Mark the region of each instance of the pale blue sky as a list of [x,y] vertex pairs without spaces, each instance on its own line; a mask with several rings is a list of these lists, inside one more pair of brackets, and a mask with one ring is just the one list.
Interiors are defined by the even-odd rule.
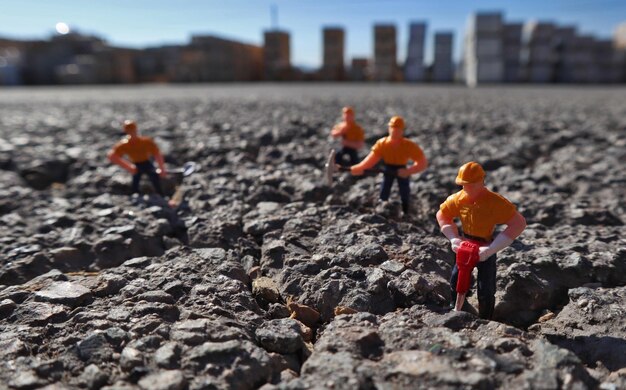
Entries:
[[276,4],[278,11],[278,26],[291,32],[292,62],[299,65],[316,66],[321,63],[321,28],[326,25],[341,26],[346,29],[346,62],[355,56],[370,57],[372,52],[372,25],[377,22],[392,22],[398,26],[399,60],[404,59],[409,22],[416,20],[426,20],[428,24],[427,52],[431,45],[433,31],[450,30],[455,32],[455,58],[460,55],[460,45],[468,16],[474,11],[502,10],[507,21],[549,20],[564,24],[575,24],[580,31],[609,39],[618,23],[626,22],[626,0],[430,0],[173,0],[108,0],[104,1],[86,0],[8,0],[2,5],[0,15],[0,37],[25,38],[46,38],[53,33],[56,22],[65,22],[78,31],[96,34],[119,46],[142,47],[171,43],[180,44],[187,42],[192,34],[210,33],[262,45],[262,32],[271,26],[270,5]]

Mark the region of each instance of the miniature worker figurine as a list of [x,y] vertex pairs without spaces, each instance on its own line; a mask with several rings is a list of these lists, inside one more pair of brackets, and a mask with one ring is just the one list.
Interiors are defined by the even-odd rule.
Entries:
[[[496,253],[510,245],[522,232],[526,226],[526,221],[513,204],[500,195],[487,189],[484,184],[485,173],[481,165],[475,162],[469,162],[461,167],[456,178],[456,184],[463,186],[462,190],[450,196],[441,205],[436,217],[442,233],[450,240],[452,250],[456,253],[465,238],[479,243],[478,283],[479,316],[485,319],[492,319],[495,305],[496,275]],[[454,303],[458,274],[458,268],[455,263],[451,276],[450,285]],[[501,224],[507,225],[506,229],[492,239],[495,226]],[[455,218],[460,218],[463,236],[461,236],[454,221]]]
[[[355,121],[353,108],[349,107],[344,107],[342,111],[343,117],[343,122],[338,123],[332,130],[330,135],[334,138],[342,137],[342,148],[337,150],[335,157],[335,163],[343,166],[347,166],[355,164],[358,162],[358,151],[364,147],[364,131]],[[347,154],[350,160],[349,164],[344,163],[344,159]]]
[[[133,193],[139,193],[139,186],[141,177],[144,173],[148,176],[156,192],[163,197],[163,192],[161,186],[159,177],[167,177],[167,173],[163,157],[155,142],[149,137],[144,137],[139,135],[136,123],[127,119],[122,126],[127,136],[115,145],[108,155],[109,160],[132,174],[132,189]],[[152,158],[155,160],[159,166],[159,170],[157,171],[150,159]],[[123,157],[127,155],[127,159]]]
[[[397,179],[402,203],[402,209],[405,215],[408,214],[410,199],[410,194],[409,177],[414,174],[424,171],[427,167],[428,163],[426,157],[420,147],[415,143],[404,137],[404,119],[398,116],[391,117],[388,127],[389,135],[378,140],[371,150],[370,154],[362,161],[358,164],[351,166],[351,173],[354,175],[362,175],[364,171],[373,167],[382,159],[384,163],[384,177],[381,188],[380,197],[381,201],[388,201],[394,180]],[[413,161],[413,165],[406,167],[409,160]]]

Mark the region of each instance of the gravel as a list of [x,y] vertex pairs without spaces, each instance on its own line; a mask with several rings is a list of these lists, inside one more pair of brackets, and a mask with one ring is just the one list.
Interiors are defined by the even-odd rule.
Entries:
[[[409,388],[626,388],[625,330],[626,241],[621,235],[626,216],[626,88],[529,87],[477,88],[375,85],[254,85],[3,89],[0,94],[0,382],[9,388],[200,389]],[[448,243],[438,230],[434,215],[443,199],[458,188],[453,181],[459,166],[472,159],[481,162],[487,171],[486,185],[514,202],[529,224],[520,239],[499,255],[495,321],[483,321],[470,312],[450,312],[448,280],[453,262]],[[355,178],[339,173],[332,189],[323,182],[322,168],[331,146],[327,135],[344,105],[352,105],[371,145],[384,134],[391,115],[405,116],[407,136],[421,145],[431,166],[411,180],[412,196],[411,215],[401,217],[396,188],[388,205],[378,205],[379,176]],[[195,160],[200,169],[181,183],[185,199],[173,210],[145,184],[143,196],[131,196],[128,175],[106,161],[106,152],[121,135],[120,123],[127,118],[136,120],[143,134],[155,137],[171,167]],[[173,175],[163,183],[170,196],[181,180]]]

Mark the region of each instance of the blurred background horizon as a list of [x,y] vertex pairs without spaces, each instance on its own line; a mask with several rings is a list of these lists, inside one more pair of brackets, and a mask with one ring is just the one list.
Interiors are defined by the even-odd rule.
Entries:
[[[533,82],[532,72],[546,76],[534,78],[558,83],[563,60],[555,57],[563,50],[563,36],[555,32],[548,45],[546,35],[559,28],[573,30],[571,47],[581,48],[588,60],[599,55],[614,63],[615,82],[622,82],[624,78],[619,48],[626,18],[626,2],[622,0],[595,0],[514,1],[479,0],[475,1],[345,0],[339,1],[269,0],[247,1],[184,0],[180,1],[148,0],[94,2],[33,0],[4,4],[0,18],[0,68],[0,85],[18,84],[96,83],[119,82],[113,77],[70,77],[77,72],[86,72],[91,63],[103,60],[86,58],[101,49],[68,50],[43,48],[41,41],[53,41],[63,35],[92,37],[101,40],[100,45],[123,50],[126,57],[132,55],[133,78],[126,75],[122,82],[186,82],[281,80],[320,80],[335,81],[347,79],[386,81],[464,81],[468,54],[472,49],[468,45],[472,15],[476,13],[498,14],[499,20],[485,20],[474,31],[484,30],[482,41],[474,33],[477,50],[490,58],[482,61],[487,73],[506,73],[506,58],[495,58],[517,39],[508,39],[505,24],[519,26],[519,52],[512,55],[527,64],[533,56],[532,47],[539,38],[539,46],[550,46],[551,53],[540,47],[540,70],[514,70],[520,76],[513,82]],[[242,75],[216,75],[215,67],[238,68],[223,52],[250,51],[251,46],[261,48],[262,52],[245,55],[263,58],[262,69]],[[178,67],[182,65],[188,67],[202,67],[206,70],[185,70],[185,75],[160,74],[143,77],[148,68]],[[296,68],[268,78],[268,55],[273,51],[281,67]],[[165,60],[147,59],[156,48],[169,51],[162,56],[180,56],[180,61],[164,64],[148,64]],[[45,66],[51,67],[46,77],[33,75],[44,71],[32,69],[32,63],[47,62],[35,53],[47,51],[52,57]],[[340,66],[346,70],[332,76],[315,73],[329,65]],[[607,73],[603,69],[587,70],[585,77],[571,78],[576,82],[596,82],[589,73]],[[418,60],[425,69],[412,71],[415,77],[407,76],[406,65]],[[377,75],[376,67],[381,68],[381,54],[393,69]],[[230,42],[231,49],[215,48],[225,44],[197,37],[216,38]],[[219,60],[209,60],[206,53],[221,51]],[[445,70],[437,74],[436,63],[450,62]],[[332,64],[325,56],[341,57],[342,64]],[[271,31],[283,31],[287,36],[266,36]],[[534,33],[526,27],[533,22],[540,22]],[[497,44],[493,43],[494,33],[503,35]],[[323,28],[334,27],[327,37]],[[394,27],[377,31],[375,26]],[[59,50],[67,52],[65,58],[60,58]],[[420,30],[410,26],[417,23],[423,26]],[[124,61],[117,58],[108,62]],[[549,61],[551,70],[545,70]]]
[[[65,23],[72,31],[101,37],[115,46],[139,49],[155,46],[178,44],[188,41],[193,34],[214,35],[257,45],[263,45],[263,31],[275,27],[290,32],[292,37],[292,62],[297,66],[314,68],[322,65],[322,37],[320,31],[325,26],[341,27],[346,30],[346,57],[367,57],[372,50],[373,35],[372,26],[377,23],[393,23],[398,25],[398,58],[405,59],[408,28],[401,28],[415,21],[426,21],[430,28],[426,36],[426,61],[433,60],[429,43],[436,29],[454,32],[456,36],[463,36],[468,17],[474,12],[501,11],[508,20],[519,22],[531,20],[545,21],[577,26],[582,33],[595,35],[599,38],[611,39],[618,24],[626,20],[626,0],[561,0],[545,1],[478,0],[469,2],[460,0],[426,1],[404,0],[320,0],[313,2],[302,0],[231,0],[227,1],[205,0],[185,0],[178,2],[167,0],[111,0],[86,4],[76,0],[59,0],[52,2],[41,0],[31,0],[24,2],[11,2],[3,5],[3,15],[0,27],[0,37],[24,40],[46,39],[58,33],[55,28],[57,23]],[[460,58],[461,41],[457,40],[454,45],[453,56],[456,61]],[[272,7],[277,11],[277,26],[272,26]]]

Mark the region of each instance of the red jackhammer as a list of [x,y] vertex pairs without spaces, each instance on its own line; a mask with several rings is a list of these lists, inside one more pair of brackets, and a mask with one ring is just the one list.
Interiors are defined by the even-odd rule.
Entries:
[[479,261],[479,249],[480,245],[478,241],[466,240],[461,243],[456,254],[456,262],[458,270],[458,275],[456,287],[457,294],[455,306],[455,311],[460,311],[464,303],[466,294],[470,287],[472,271]]

